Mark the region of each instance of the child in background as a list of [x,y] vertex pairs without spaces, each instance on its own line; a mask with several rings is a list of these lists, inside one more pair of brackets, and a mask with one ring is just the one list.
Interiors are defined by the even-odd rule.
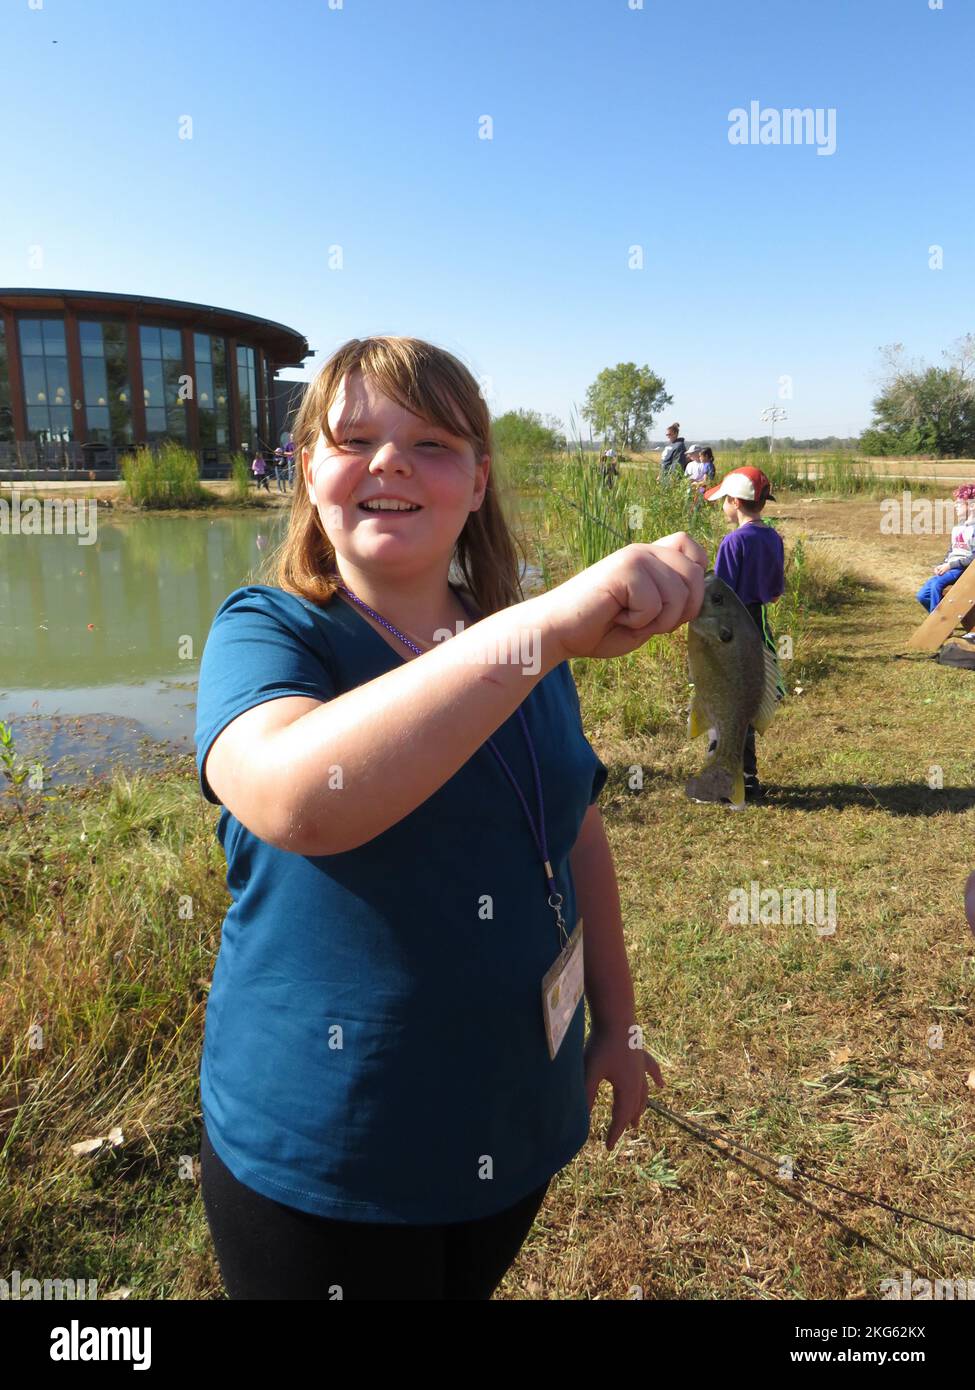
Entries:
[[[975,551],[975,484],[967,485],[968,496],[967,500],[968,514],[968,522],[971,529],[973,551]],[[969,631],[964,636],[963,640],[971,642],[975,642],[975,631]]]
[[707,483],[714,480],[716,473],[713,452],[709,446],[695,446],[688,454],[688,463],[685,469],[685,477],[692,483],[693,501],[692,510],[696,511],[702,500]]
[[619,477],[619,468],[615,448],[611,447],[605,450],[601,457],[600,464],[600,478],[608,486],[612,486]]
[[[720,541],[713,572],[734,590],[757,626],[766,646],[775,654],[775,643],[765,617],[765,605],[777,601],[784,591],[784,545],[777,531],[760,518],[768,500],[775,500],[768,477],[760,469],[746,466],[727,473],[720,486],[703,491],[703,498],[708,501],[722,499],[725,518],[733,529]],[[744,751],[745,801],[762,801],[765,792],[758,779],[754,727],[748,726]],[[780,682],[780,699],[785,693]]]
[[262,453],[257,451],[253,459],[251,467],[258,490],[262,485],[267,492],[269,490],[266,465]]
[[938,606],[946,589],[956,582],[975,556],[975,509],[972,505],[975,500],[975,487],[968,483],[956,489],[953,494],[955,500],[956,524],[952,530],[950,546],[943,562],[935,568],[933,575],[922,585],[916,595],[917,600],[931,613]]

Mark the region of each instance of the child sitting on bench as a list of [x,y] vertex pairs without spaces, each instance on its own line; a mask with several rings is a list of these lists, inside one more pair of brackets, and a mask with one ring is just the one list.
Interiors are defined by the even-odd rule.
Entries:
[[922,585],[916,596],[919,602],[930,612],[934,611],[942,599],[945,589],[957,581],[963,571],[975,557],[975,485],[965,484],[956,489],[953,494],[955,500],[956,524],[952,530],[950,546],[943,562],[935,568],[933,575]]

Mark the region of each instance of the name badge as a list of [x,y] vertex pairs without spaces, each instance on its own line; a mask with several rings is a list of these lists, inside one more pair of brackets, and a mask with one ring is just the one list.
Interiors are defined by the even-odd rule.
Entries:
[[543,979],[542,988],[543,1016],[550,1059],[554,1060],[584,993],[583,942],[583,922],[580,917],[571,937]]

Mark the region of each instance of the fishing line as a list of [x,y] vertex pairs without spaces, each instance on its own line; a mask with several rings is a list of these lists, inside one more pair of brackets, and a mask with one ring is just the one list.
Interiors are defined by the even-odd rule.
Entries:
[[584,508],[564,496],[554,488],[550,488],[551,492],[562,501],[579,511],[590,519],[601,525],[613,535],[627,544],[633,543],[628,537],[618,531],[601,518],[590,513]]
[[[778,1166],[779,1160],[729,1139],[720,1131],[711,1129],[676,1113],[649,1098],[646,1107],[651,1108],[724,1156],[731,1159],[801,1204],[834,1222],[856,1238],[873,1246],[889,1257],[891,1253],[868,1237],[850,1227],[834,1214],[816,1206],[765,1174],[743,1163],[732,1154],[725,1153],[723,1148],[733,1148],[763,1162]],[[794,1164],[793,1177],[812,1182],[905,1219],[929,1226],[950,1235],[975,1243],[975,1236],[968,1232],[906,1210],[815,1175]],[[621,540],[628,540],[601,518],[596,516],[552,488],[555,495]]]
[[[688,1124],[683,1126],[693,1137],[714,1150],[721,1156],[728,1159],[809,1210],[832,1222],[859,1243],[874,1248],[896,1264],[904,1262],[902,1258],[873,1239],[852,1227],[833,1213],[817,1206],[782,1183],[776,1181],[732,1153],[725,1152],[726,1140],[711,1140]],[[675,1123],[682,1124],[681,1118],[664,1111]]]
[[625,544],[634,543],[632,536],[628,536],[618,531],[602,518],[591,513],[585,508],[566,497],[549,484],[548,489],[553,495],[585,516],[600,525],[615,537]]
[[[792,1177],[813,1182],[856,1199],[866,1204],[876,1206],[900,1217],[930,1226],[943,1232],[975,1243],[975,1236],[968,1232],[906,1210],[817,1176],[794,1163]],[[721,1131],[704,1126],[686,1116],[679,1115],[649,1097],[646,1105],[687,1131],[697,1138],[722,1152],[721,1146],[733,1148],[761,1161],[779,1166],[779,1159],[754,1150],[729,1138]],[[797,1196],[764,1174],[757,1174],[791,1196]],[[822,1214],[837,1220],[831,1213],[812,1207]],[[734,1161],[734,1155],[727,1154]]]

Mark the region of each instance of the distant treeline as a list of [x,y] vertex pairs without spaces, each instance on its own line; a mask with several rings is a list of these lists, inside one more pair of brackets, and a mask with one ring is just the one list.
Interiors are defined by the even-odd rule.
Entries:
[[[857,437],[844,438],[835,436],[805,439],[796,439],[790,436],[775,436],[775,447],[786,452],[802,452],[806,451],[833,452],[856,449],[859,442]],[[751,437],[744,439],[724,438],[716,440],[695,436],[687,439],[688,446],[695,444],[708,445],[716,452],[769,452],[770,436]],[[652,450],[662,449],[667,441],[663,440],[650,444]]]
[[[548,452],[570,450],[602,450],[607,444],[607,438],[568,438],[562,429],[560,420],[552,416],[542,417],[537,411],[521,409],[510,411],[491,420],[495,444],[510,458],[519,456],[527,458]],[[775,440],[776,450],[794,453],[812,451],[832,453],[856,449],[859,442],[856,437],[844,438],[833,436],[800,440],[785,436]],[[686,437],[687,445],[708,445],[716,452],[760,453],[769,451],[769,436],[761,436],[744,439],[727,438],[711,439],[695,435]],[[633,452],[660,451],[667,441],[647,441],[641,448],[634,448]]]
[[[856,449],[859,443],[858,437],[841,438],[836,436],[799,440],[789,437],[775,437],[775,449],[790,453],[811,452],[837,452]],[[744,439],[725,438],[715,439],[696,435],[685,437],[688,448],[695,444],[709,446],[716,452],[767,453],[769,449],[769,436],[761,436]],[[582,449],[598,449],[604,447],[601,440],[568,441],[573,449],[581,444]],[[645,451],[660,451],[668,441],[648,441]]]

